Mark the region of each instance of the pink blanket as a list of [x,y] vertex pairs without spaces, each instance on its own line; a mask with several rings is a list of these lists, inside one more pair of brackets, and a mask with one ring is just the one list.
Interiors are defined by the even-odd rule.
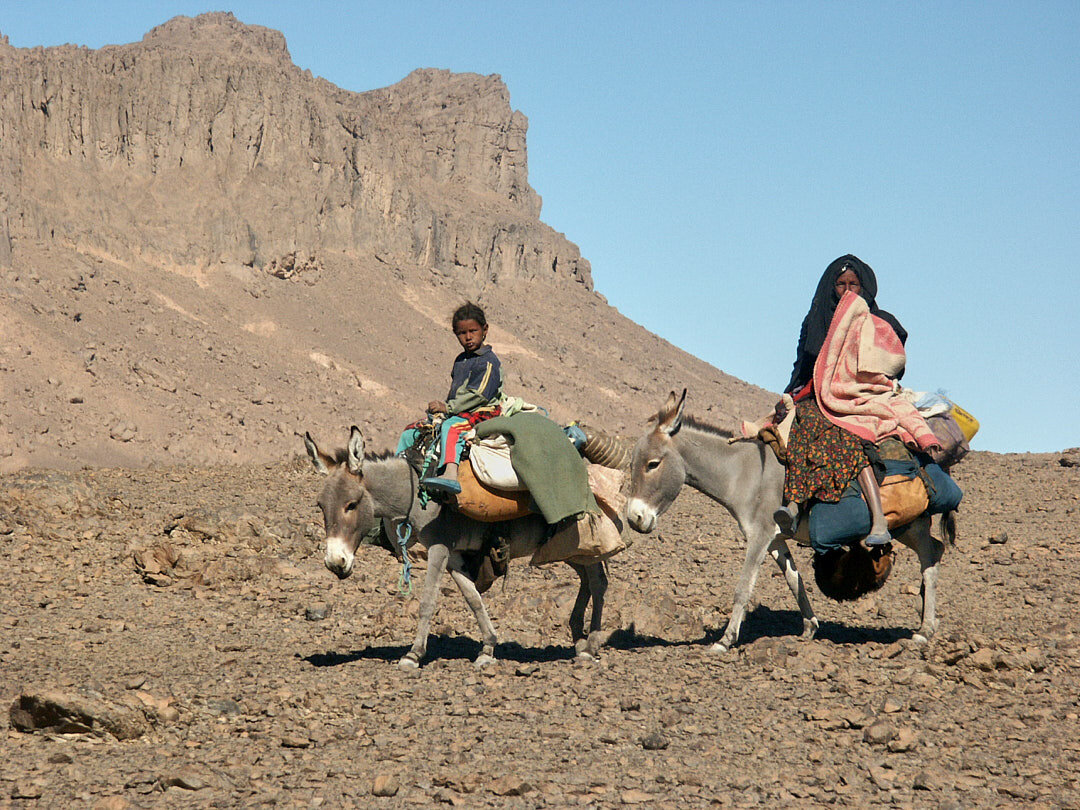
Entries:
[[896,436],[910,446],[924,449],[940,443],[912,403],[897,393],[894,378],[903,369],[906,359],[903,346],[890,325],[870,313],[867,303],[854,292],[846,292],[838,305],[814,368],[814,388],[820,410],[833,423],[864,439],[875,443],[888,436]]

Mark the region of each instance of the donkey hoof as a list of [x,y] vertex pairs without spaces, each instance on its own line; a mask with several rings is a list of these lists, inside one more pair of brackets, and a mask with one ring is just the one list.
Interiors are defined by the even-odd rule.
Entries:
[[407,654],[397,661],[397,665],[399,668],[409,670],[418,670],[420,665],[416,657],[410,654]]
[[709,647],[708,650],[710,653],[720,655],[728,652],[730,648],[729,646],[721,642],[716,642]]
[[583,649],[577,651],[575,657],[575,661],[586,662],[595,662],[599,660],[597,655],[588,650]]
[[912,642],[917,646],[925,646],[929,644],[929,638],[925,635],[921,633],[915,633],[912,637]]
[[484,653],[477,657],[477,658],[474,662],[474,668],[480,669],[493,664],[498,660],[492,655]]

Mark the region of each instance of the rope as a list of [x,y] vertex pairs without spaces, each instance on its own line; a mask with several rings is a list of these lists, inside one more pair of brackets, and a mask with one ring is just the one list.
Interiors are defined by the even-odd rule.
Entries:
[[402,569],[399,575],[398,585],[399,593],[407,597],[411,596],[413,592],[413,587],[411,579],[411,562],[408,555],[407,545],[412,533],[412,526],[407,516],[404,521],[399,523],[395,532],[402,559]]

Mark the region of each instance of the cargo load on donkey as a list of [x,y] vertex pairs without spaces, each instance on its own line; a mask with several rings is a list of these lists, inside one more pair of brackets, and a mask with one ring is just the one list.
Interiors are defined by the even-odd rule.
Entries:
[[[504,401],[504,415],[486,420],[465,434],[457,472],[458,493],[435,493],[433,497],[469,518],[487,523],[505,522],[531,514],[541,515],[549,527],[548,538],[530,558],[533,566],[562,561],[587,563],[606,559],[627,548],[622,517],[626,499],[621,493],[625,472],[585,461],[580,452],[586,437],[576,425],[562,428],[533,406]],[[437,427],[418,433],[418,442],[402,451],[423,478],[427,469],[435,463]]]

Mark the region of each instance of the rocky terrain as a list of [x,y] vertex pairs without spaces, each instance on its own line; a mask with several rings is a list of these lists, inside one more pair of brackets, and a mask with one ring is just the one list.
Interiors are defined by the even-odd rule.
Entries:
[[171,20],[129,46],[13,49],[0,34],[0,661],[0,704],[6,714],[0,770],[0,808],[303,807],[819,806],[1080,808],[1080,530],[1080,449],[1049,455],[972,453],[955,471],[964,492],[958,543],[941,564],[938,637],[915,645],[919,580],[915,556],[903,550],[885,588],[854,603],[831,603],[813,586],[809,550],[796,553],[822,627],[815,641],[800,641],[801,618],[781,577],[764,568],[740,645],[720,657],[707,649],[722,634],[744,548],[734,521],[705,497],[686,489],[659,527],[610,561],[605,650],[598,663],[575,662],[566,623],[577,585],[569,568],[516,565],[485,597],[501,637],[496,664],[477,671],[478,628],[449,578],[444,586],[427,659],[417,672],[395,667],[414,634],[417,597],[399,592],[399,567],[385,551],[363,549],[351,580],[339,581],[324,568],[318,477],[295,434],[309,429],[325,448],[343,444],[349,424],[363,425],[370,449],[385,449],[425,402],[444,393],[455,345],[448,314],[467,296],[486,306],[510,392],[613,433],[636,437],[671,388],[689,387],[689,410],[720,427],[761,415],[776,396],[728,376],[631,323],[605,302],[576,246],[540,222],[540,197],[527,181],[526,123],[499,78],[420,70],[388,89],[347,93],[293,65],[281,34],[214,14]]
[[[807,586],[822,626],[816,641],[799,641],[800,616],[780,576],[764,568],[741,644],[721,657],[706,652],[723,628],[743,550],[734,521],[704,497],[687,489],[654,533],[610,561],[606,648],[598,663],[576,663],[566,626],[577,578],[562,565],[535,570],[520,562],[487,596],[501,639],[497,664],[478,672],[471,663],[479,648],[474,620],[447,578],[426,662],[417,673],[394,665],[411,643],[418,600],[398,594],[399,566],[379,548],[364,549],[351,580],[339,581],[322,566],[320,515],[313,503],[323,481],[299,455],[264,465],[16,472],[0,480],[0,540],[3,544],[0,690],[13,724],[61,705],[84,725],[6,731],[0,769],[0,807],[406,807],[725,806],[1080,807],[1080,597],[1077,593],[1080,467],[1062,467],[1057,456],[974,454],[956,469],[965,493],[959,542],[941,564],[939,635],[926,647],[916,646],[918,574],[915,556],[903,550],[883,591],[849,605],[831,602]],[[801,548],[797,562],[809,574],[809,551]]]

